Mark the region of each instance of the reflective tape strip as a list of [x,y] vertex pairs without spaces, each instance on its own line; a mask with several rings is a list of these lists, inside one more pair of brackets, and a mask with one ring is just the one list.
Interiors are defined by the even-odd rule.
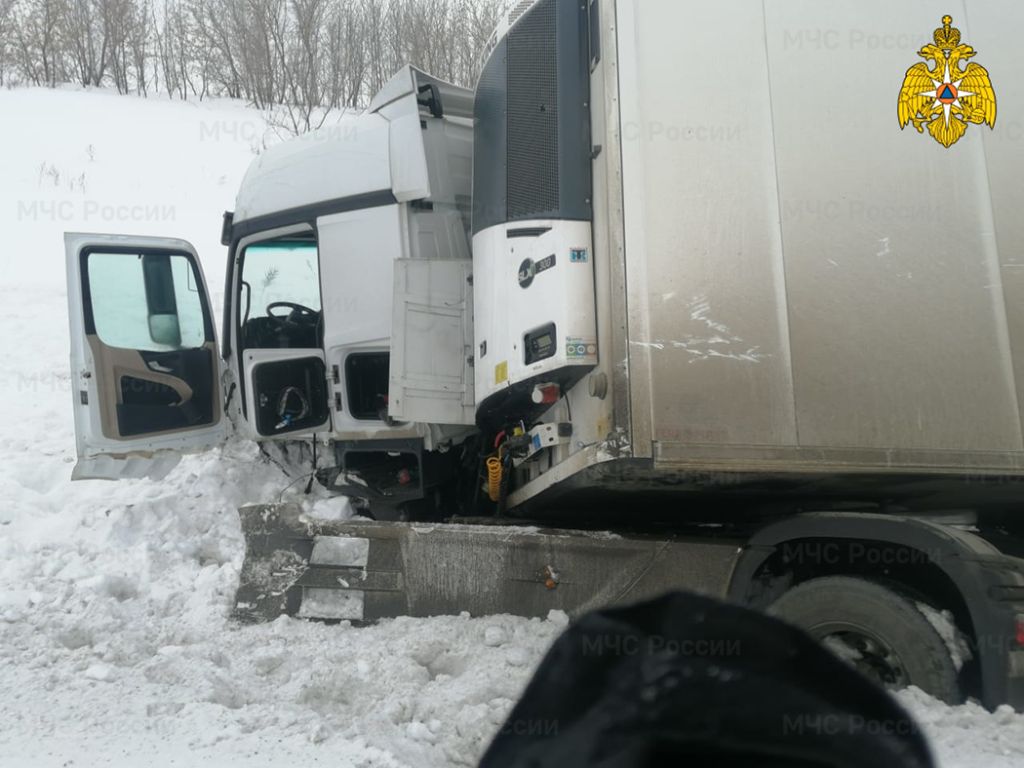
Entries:
[[311,565],[319,565],[341,567],[365,568],[368,563],[370,540],[365,538],[320,536],[314,538],[314,547],[309,561]]
[[334,620],[348,620],[361,621],[364,617],[364,592],[357,590],[310,588],[303,588],[302,600],[298,614],[298,618],[311,619]]

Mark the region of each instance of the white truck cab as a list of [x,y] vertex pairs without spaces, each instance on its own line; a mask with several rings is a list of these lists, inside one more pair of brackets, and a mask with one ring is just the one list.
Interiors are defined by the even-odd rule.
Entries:
[[250,167],[239,191],[235,213],[225,215],[223,241],[228,250],[220,355],[207,285],[195,249],[184,240],[70,233],[65,236],[69,295],[78,457],[74,478],[121,478],[165,475],[185,452],[201,451],[223,440],[230,430],[257,441],[315,441],[334,444],[337,465],[328,481],[341,491],[352,481],[361,496],[379,497],[388,507],[419,499],[458,467],[459,449],[475,431],[470,234],[473,94],[407,66],[388,83],[364,113],[265,151]]

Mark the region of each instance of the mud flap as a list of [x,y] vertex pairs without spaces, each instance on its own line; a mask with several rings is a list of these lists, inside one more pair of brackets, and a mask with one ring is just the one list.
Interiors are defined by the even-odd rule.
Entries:
[[327,522],[307,519],[297,505],[248,506],[239,510],[247,545],[233,616],[245,623],[271,621],[282,615],[314,619],[366,622],[398,616],[423,617],[467,613],[477,616],[506,614],[543,618],[553,609],[575,616],[600,607],[629,604],[681,588],[723,597],[739,551],[736,544],[625,537],[612,534],[491,525],[425,524],[365,521]]

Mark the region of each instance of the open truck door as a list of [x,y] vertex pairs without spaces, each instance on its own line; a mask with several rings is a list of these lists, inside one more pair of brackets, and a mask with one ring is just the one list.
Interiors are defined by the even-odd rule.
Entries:
[[186,241],[168,238],[65,233],[71,353],[71,375],[78,460],[71,479],[112,479],[166,476],[183,454],[202,451],[220,442],[227,435],[220,394],[220,363],[209,297],[196,250]]

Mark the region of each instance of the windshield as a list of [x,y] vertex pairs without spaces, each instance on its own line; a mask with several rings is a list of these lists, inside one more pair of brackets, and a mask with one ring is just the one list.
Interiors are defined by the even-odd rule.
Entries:
[[[265,318],[269,316],[268,307],[281,302],[299,305],[317,311],[321,309],[317,245],[312,241],[278,240],[251,245],[245,249],[242,269],[244,322],[256,318]],[[274,315],[287,314],[283,309],[271,311]]]
[[270,349],[315,349],[321,346],[320,336],[322,320],[317,244],[312,240],[298,239],[294,237],[249,245],[243,252],[239,295],[241,348]]

